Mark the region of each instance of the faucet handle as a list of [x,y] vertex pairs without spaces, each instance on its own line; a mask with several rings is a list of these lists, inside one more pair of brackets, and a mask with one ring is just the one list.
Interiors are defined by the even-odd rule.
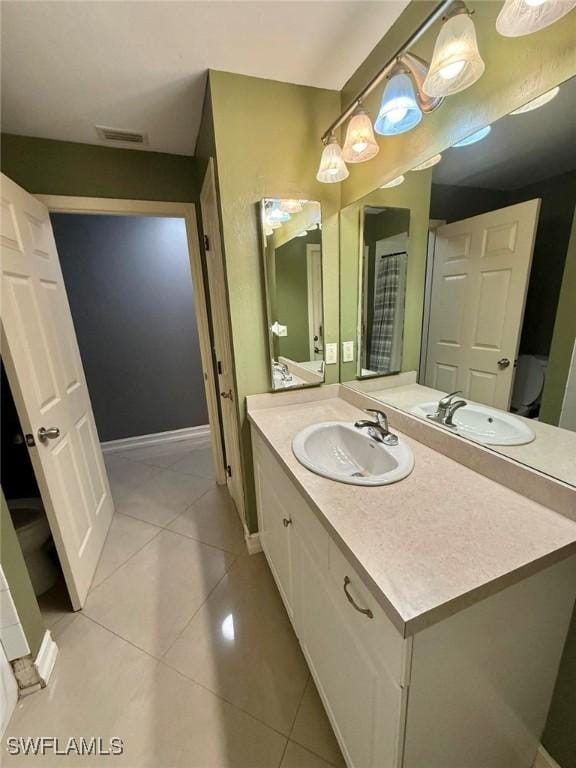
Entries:
[[443,406],[447,406],[451,404],[453,398],[457,396],[458,395],[462,395],[464,394],[462,390],[458,390],[446,395],[446,396],[440,399],[439,404]]
[[376,420],[380,426],[382,426],[388,433],[388,419],[386,413],[380,410],[376,409],[367,408],[363,409],[368,413],[376,415]]

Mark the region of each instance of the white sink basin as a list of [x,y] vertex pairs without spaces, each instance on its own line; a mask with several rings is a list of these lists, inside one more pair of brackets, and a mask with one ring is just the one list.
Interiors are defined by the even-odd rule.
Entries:
[[297,434],[292,443],[293,452],[300,463],[313,472],[336,481],[355,485],[376,486],[397,482],[410,474],[414,465],[414,458],[411,449],[401,439],[397,446],[389,446],[381,444],[368,435],[366,431],[358,429],[351,424],[342,422],[323,422],[306,428]]
[[[480,443],[491,445],[520,445],[528,443],[535,439],[535,433],[524,421],[506,412],[491,408],[480,404],[471,403],[457,410],[453,418],[455,428],[446,428],[456,433]],[[437,411],[437,402],[426,402],[414,407],[411,411],[422,418],[426,418]]]

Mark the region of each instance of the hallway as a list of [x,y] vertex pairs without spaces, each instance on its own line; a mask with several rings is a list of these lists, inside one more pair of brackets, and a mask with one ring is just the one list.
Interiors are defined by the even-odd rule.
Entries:
[[20,701],[6,736],[58,736],[62,747],[70,737],[117,737],[123,740],[124,755],[98,758],[54,755],[15,758],[5,755],[6,765],[35,764],[59,766],[104,765],[205,768],[323,768],[344,763],[263,555],[247,556],[241,524],[224,491],[214,484],[210,445],[194,446],[181,442],[172,445],[138,449],[105,457],[117,510],[85,609],[72,615],[58,594],[48,594],[41,600],[43,612],[61,652],[48,689]]

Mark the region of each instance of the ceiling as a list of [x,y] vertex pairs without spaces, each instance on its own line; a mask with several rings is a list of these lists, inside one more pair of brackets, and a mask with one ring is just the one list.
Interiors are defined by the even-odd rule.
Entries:
[[163,0],[59,1],[2,1],[2,125],[5,132],[101,145],[95,125],[148,133],[149,142],[145,149],[180,154],[193,154],[201,113],[206,71],[211,68],[293,83],[339,90],[376,45],[407,4],[409,0],[301,0],[277,1],[213,0],[174,2]]
[[513,190],[576,169],[576,144],[574,130],[574,122],[576,114],[576,77],[561,85],[559,94],[546,105],[536,110],[518,115],[509,115],[494,123],[488,137],[468,147],[453,148],[444,153],[441,163],[434,168],[433,183],[500,190]]

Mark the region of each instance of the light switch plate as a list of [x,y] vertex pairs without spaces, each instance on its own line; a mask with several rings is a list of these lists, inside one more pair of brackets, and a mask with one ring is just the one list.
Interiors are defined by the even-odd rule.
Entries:
[[346,341],[342,343],[342,361],[345,363],[349,362],[353,362],[354,358],[354,341]]
[[325,364],[336,364],[338,357],[338,343],[325,343]]

